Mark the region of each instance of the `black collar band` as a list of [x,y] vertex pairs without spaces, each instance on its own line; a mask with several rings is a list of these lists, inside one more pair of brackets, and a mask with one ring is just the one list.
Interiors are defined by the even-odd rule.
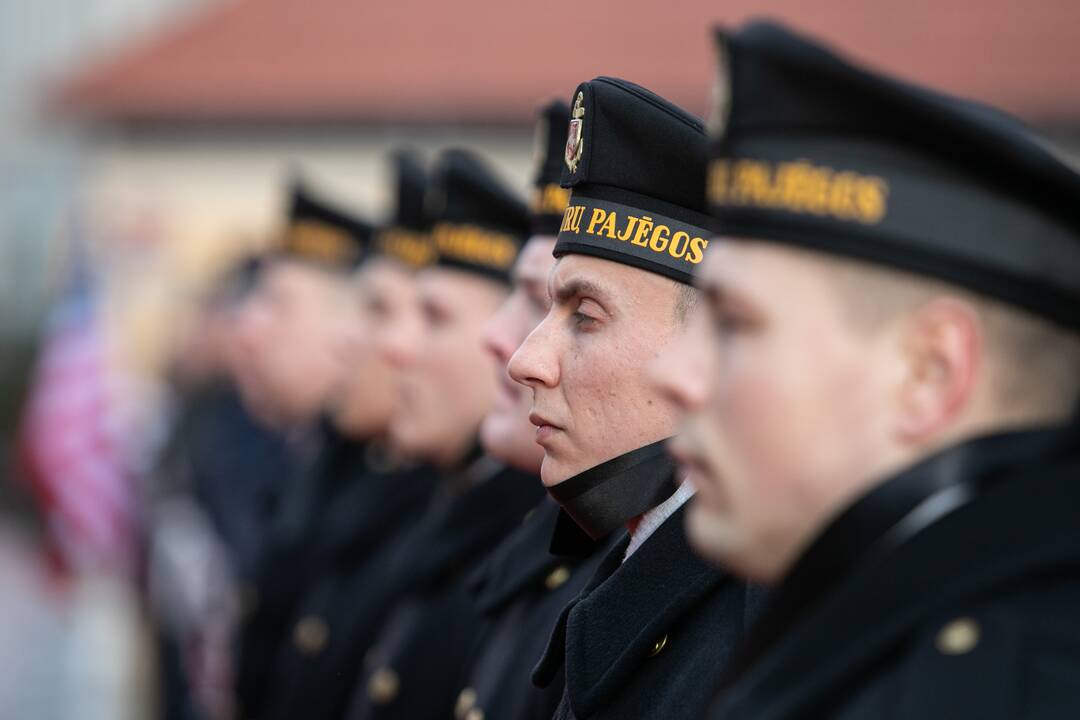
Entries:
[[[674,461],[666,454],[663,440],[629,452],[598,465],[548,489],[549,494],[559,503],[565,513],[593,540],[604,538],[631,519],[655,507],[671,496],[677,488]],[[565,529],[566,523],[560,523],[556,530],[553,546],[560,544],[560,535]]]

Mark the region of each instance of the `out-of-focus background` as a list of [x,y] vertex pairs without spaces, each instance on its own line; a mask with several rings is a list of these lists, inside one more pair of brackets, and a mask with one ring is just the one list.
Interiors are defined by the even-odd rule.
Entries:
[[604,73],[633,80],[701,115],[713,75],[709,27],[764,14],[782,18],[887,71],[1002,107],[1028,121],[1067,154],[1080,155],[1080,4],[1074,0],[753,1],[559,0],[530,4],[492,0],[0,0],[0,588],[0,716],[44,718],[155,717],[158,705],[139,574],[150,472],[178,402],[162,380],[196,305],[229,263],[267,244],[281,225],[289,176],[298,171],[325,196],[376,219],[387,211],[387,149],[409,145],[426,154],[450,144],[471,146],[489,158],[524,193],[530,177],[533,112],[550,97],[567,97],[578,82]]

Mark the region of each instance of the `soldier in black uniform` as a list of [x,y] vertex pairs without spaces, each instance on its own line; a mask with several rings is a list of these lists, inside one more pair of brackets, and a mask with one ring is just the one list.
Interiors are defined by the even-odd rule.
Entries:
[[516,526],[541,497],[542,488],[533,473],[507,467],[482,452],[476,441],[479,424],[491,406],[496,390],[496,366],[482,345],[482,327],[506,297],[510,271],[528,229],[527,208],[474,154],[450,149],[439,155],[425,207],[431,215],[436,264],[417,275],[422,322],[412,328],[404,326],[381,342],[402,372],[402,395],[390,427],[391,441],[402,451],[438,466],[441,484],[431,505],[394,560],[401,596],[366,657],[348,716],[359,720],[393,718],[420,720],[450,717],[469,662],[484,637],[484,624],[464,581],[476,564]]
[[355,278],[356,317],[343,340],[342,356],[349,373],[341,392],[331,404],[332,423],[340,435],[335,466],[326,468],[342,486],[321,516],[309,547],[308,576],[292,620],[291,636],[285,639],[276,659],[263,718],[343,718],[349,694],[365,653],[399,592],[393,581],[392,557],[428,501],[435,477],[431,467],[410,465],[396,458],[385,437],[398,397],[398,373],[375,344],[380,326],[401,319],[385,310],[395,306],[408,313],[414,301],[408,279],[431,254],[418,251],[428,230],[422,212],[422,197],[426,187],[425,170],[411,153],[395,153],[397,208],[392,224],[376,233]]
[[[482,612],[491,625],[487,640],[472,663],[467,682],[454,707],[455,720],[481,720],[486,717],[507,720],[551,719],[565,687],[561,677],[542,689],[532,686],[531,675],[561,610],[576,597],[594,573],[608,545],[602,542],[586,545],[583,551],[559,555],[550,551],[560,507],[548,496],[528,514],[526,521],[498,547],[468,581]],[[531,206],[532,234],[522,249],[514,269],[512,293],[486,328],[485,343],[498,362],[498,390],[495,403],[481,425],[481,441],[490,454],[519,468],[538,474],[544,450],[535,441],[535,429],[528,419],[532,395],[509,377],[505,369],[514,351],[547,313],[548,304],[547,280],[555,261],[551,253],[570,193],[559,185],[570,108],[559,100],[544,106],[537,123],[537,167]]]
[[1080,177],[1017,122],[989,108],[935,93],[863,69],[778,26],[762,23],[718,35],[722,65],[707,194],[721,225],[700,278],[710,306],[695,335],[658,365],[657,378],[689,413],[676,450],[700,490],[687,527],[696,547],[726,565],[776,586],[770,602],[723,683],[712,718],[950,718],[1066,718],[1080,714],[1080,427],[1075,416],[1080,386]]
[[265,412],[290,434],[300,467],[278,494],[265,545],[260,554],[254,586],[245,593],[246,614],[241,623],[236,684],[240,717],[263,718],[275,659],[291,633],[294,612],[312,572],[319,571],[318,553],[329,549],[314,542],[327,521],[326,509],[357,485],[357,476],[368,472],[366,450],[341,434],[328,412],[333,398],[340,395],[346,369],[339,349],[343,335],[353,317],[348,278],[367,251],[374,230],[368,223],[320,200],[298,183],[293,189],[288,224],[280,245],[262,266],[254,294],[244,309],[240,327],[252,358],[252,385],[261,394]]
[[236,575],[250,580],[274,495],[289,475],[292,457],[281,434],[250,411],[240,390],[249,363],[237,350],[235,316],[253,287],[261,261],[256,255],[238,262],[228,270],[200,308],[196,329],[177,353],[169,376],[181,405],[174,430],[162,452],[155,473],[155,492],[164,495],[183,494],[194,498],[204,508],[227,549]]
[[[690,279],[709,235],[700,185],[706,158],[706,137],[700,121],[642,87],[620,80],[602,77],[580,85],[573,95],[562,183],[573,191],[553,251],[558,260],[549,280],[552,308],[512,357],[508,371],[515,380],[532,388],[537,441],[545,448],[541,479],[569,517],[593,539],[628,529],[575,600],[560,615],[533,680],[547,688],[565,671],[565,689],[556,718],[696,718],[704,711],[715,669],[724,665],[742,634],[747,611],[747,588],[742,582],[706,565],[687,548],[682,531],[682,506],[694,491],[677,476],[662,444],[675,430],[675,407],[651,386],[646,372],[652,358],[684,331],[687,313],[697,298]],[[572,523],[556,536],[563,542]]]
[[[164,673],[161,690],[163,714],[166,718],[198,717],[202,711],[193,706],[232,703],[231,689],[197,674],[207,655],[230,656],[232,614],[220,611],[213,601],[231,602],[233,589],[251,585],[276,495],[291,475],[294,458],[282,434],[252,414],[241,396],[240,388],[250,367],[250,360],[238,351],[234,320],[258,273],[259,259],[251,256],[229,269],[201,306],[195,327],[176,351],[169,377],[180,404],[176,423],[153,471],[153,517],[147,578],[161,644],[159,652]],[[203,553],[198,563],[173,565],[173,557],[192,558],[193,539]],[[216,582],[206,582],[209,567],[217,570]],[[183,572],[181,568],[198,568],[197,573]],[[206,696],[211,686],[215,697]]]

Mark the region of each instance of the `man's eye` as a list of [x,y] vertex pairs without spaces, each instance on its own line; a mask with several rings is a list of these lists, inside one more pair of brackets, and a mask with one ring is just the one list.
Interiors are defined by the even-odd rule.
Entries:
[[723,335],[731,335],[739,332],[745,329],[748,324],[742,317],[728,313],[717,313],[714,318],[714,325],[717,331]]
[[571,316],[575,326],[579,328],[586,329],[594,327],[597,322],[597,319],[579,311],[574,311]]

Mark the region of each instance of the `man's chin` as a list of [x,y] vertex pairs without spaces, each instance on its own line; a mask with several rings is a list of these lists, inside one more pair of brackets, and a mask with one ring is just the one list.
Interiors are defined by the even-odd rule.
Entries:
[[589,469],[589,467],[580,467],[578,463],[570,463],[556,450],[546,447],[541,466],[540,475],[542,483],[547,488],[555,486]]
[[389,442],[396,452],[412,460],[422,461],[428,459],[430,443],[426,442],[420,428],[413,424],[409,419],[395,418],[389,426],[388,437]]
[[696,553],[711,563],[730,568],[733,559],[738,553],[738,535],[727,516],[708,507],[702,502],[699,496],[690,501],[686,512],[684,529],[689,543]]
[[560,470],[558,460],[554,459],[549,451],[546,450],[541,465],[540,476],[542,484],[547,488],[553,487],[564,481],[570,477]]

